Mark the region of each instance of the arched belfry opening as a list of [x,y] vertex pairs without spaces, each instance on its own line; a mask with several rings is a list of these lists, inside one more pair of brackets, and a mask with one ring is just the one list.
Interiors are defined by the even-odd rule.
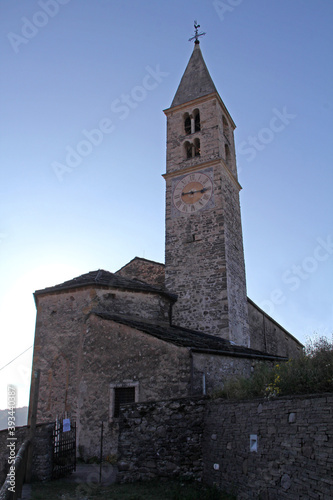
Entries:
[[192,144],[188,141],[187,140],[184,144],[185,156],[187,159],[192,158],[193,154],[192,153]]
[[189,114],[187,113],[185,113],[184,118],[184,126],[186,136],[191,134],[191,119]]
[[185,113],[183,118],[184,122],[184,130],[186,135],[188,135],[192,134],[201,130],[200,113],[199,109],[195,109],[191,114],[187,113]]
[[195,109],[193,113],[194,119],[194,131],[197,132],[201,130],[200,115],[200,113],[198,109]]
[[200,156],[200,141],[197,137],[195,140],[194,138],[194,156]]

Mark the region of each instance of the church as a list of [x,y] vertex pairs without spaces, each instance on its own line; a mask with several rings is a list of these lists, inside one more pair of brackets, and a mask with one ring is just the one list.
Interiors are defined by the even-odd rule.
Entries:
[[[234,137],[235,124],[216,88],[204,61],[196,31],[193,51],[170,107],[164,111],[167,123],[165,238],[165,264],[136,257],[115,273],[99,269],[34,293],[37,312],[32,373],[40,369],[37,423],[52,421],[68,412],[76,422],[78,454],[85,459],[99,454],[99,426],[104,422],[104,449],[106,454],[116,454],[119,424],[119,409],[122,402],[149,401],[207,394],[223,386],[224,380],[239,375],[251,376],[258,363],[282,361],[300,355],[302,344],[247,297],[239,194],[241,187],[238,181]],[[32,377],[30,397],[30,418],[35,385]]]

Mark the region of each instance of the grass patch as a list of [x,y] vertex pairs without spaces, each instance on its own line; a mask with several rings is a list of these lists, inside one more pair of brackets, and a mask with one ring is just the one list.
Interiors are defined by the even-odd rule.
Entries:
[[236,498],[225,494],[214,488],[207,487],[193,482],[170,481],[158,480],[125,484],[114,484],[109,487],[83,483],[78,485],[64,480],[58,480],[45,483],[34,483],[32,486],[32,500],[95,500],[99,499],[108,500],[233,500]]
[[241,377],[236,378],[226,381],[222,389],[215,391],[212,395],[213,398],[221,397],[228,399],[245,399],[259,397],[271,398],[281,396],[311,394],[329,392],[333,392],[333,337],[330,342],[326,337],[320,337],[307,343],[304,352],[300,357],[271,366],[264,363],[259,364],[255,369],[254,373],[249,378]]

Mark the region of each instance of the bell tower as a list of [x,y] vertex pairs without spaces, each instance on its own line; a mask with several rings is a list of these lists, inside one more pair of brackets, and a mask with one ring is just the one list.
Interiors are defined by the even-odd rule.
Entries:
[[166,237],[165,250],[166,286],[169,291],[178,294],[178,299],[173,308],[173,324],[197,330],[224,338],[244,346],[249,346],[249,333],[247,317],[247,299],[239,195],[241,187],[238,183],[234,139],[235,125],[216,89],[203,59],[196,30],[194,49],[171,105],[165,112],[167,119],[167,135],[166,186]]

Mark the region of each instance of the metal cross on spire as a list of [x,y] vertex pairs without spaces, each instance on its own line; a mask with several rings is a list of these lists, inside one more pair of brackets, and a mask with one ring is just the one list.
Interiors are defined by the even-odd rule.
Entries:
[[203,36],[207,33],[203,32],[199,33],[198,30],[199,27],[200,29],[200,25],[198,25],[196,20],[194,21],[195,35],[188,40],[191,41],[195,40],[194,44],[198,44],[200,43],[198,39],[201,36]]

